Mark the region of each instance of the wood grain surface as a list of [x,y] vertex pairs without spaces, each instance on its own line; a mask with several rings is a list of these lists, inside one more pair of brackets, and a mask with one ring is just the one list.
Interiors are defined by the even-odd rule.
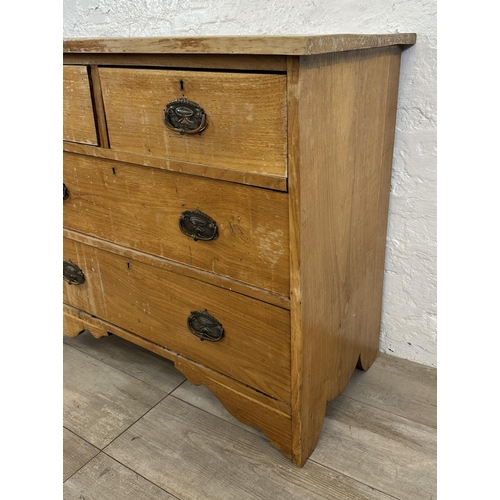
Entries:
[[[112,149],[159,156],[194,163],[217,166],[247,172],[261,172],[286,177],[286,77],[282,75],[233,73],[200,71],[115,68],[99,68],[100,77],[105,107],[110,145]],[[182,97],[198,104],[206,113],[207,127],[203,132],[195,134],[184,134],[168,129],[163,122],[163,113],[168,103]]]
[[84,154],[90,156],[104,158],[156,168],[169,171],[182,173],[206,178],[217,179],[229,182],[260,187],[281,191],[287,191],[287,179],[281,176],[268,174],[261,172],[251,172],[241,171],[230,168],[226,168],[213,165],[207,165],[175,160],[167,158],[138,153],[134,153],[127,151],[119,151],[77,143],[63,142],[63,150],[72,153]]
[[289,300],[287,296],[252,286],[239,281],[186,265],[167,259],[159,257],[116,244],[106,240],[96,238],[82,233],[67,229],[63,229],[63,236],[122,256],[131,259],[169,271],[211,284],[233,292],[248,296],[286,309],[290,309]]
[[[85,276],[85,282],[81,285],[64,284],[63,300],[67,304],[96,316],[216,370],[282,401],[290,402],[290,323],[288,311],[207,284],[65,238],[64,243],[64,260],[70,259],[81,268]],[[225,334],[223,339],[218,342],[201,341],[187,329],[187,319],[192,311],[206,310],[222,324]]]
[[170,37],[130,38],[70,39],[64,40],[63,51],[67,53],[73,52],[98,53],[138,53],[143,54],[166,53],[199,54],[250,54],[283,55],[310,55],[331,52],[355,50],[394,45],[413,45],[416,40],[416,33],[397,33],[393,34],[342,34],[277,36],[220,36],[198,37]]
[[321,430],[327,401],[336,397],[344,390],[357,364],[367,370],[378,354],[386,230],[399,71],[400,46],[377,49],[302,57],[299,64],[290,60],[289,95],[291,120],[289,141],[295,160],[290,162],[290,210],[292,357],[292,372],[295,461],[301,465],[314,448]]
[[243,71],[247,70],[254,71],[261,71],[286,72],[286,56],[250,55],[239,55],[183,54],[161,53],[152,54],[92,53],[64,52],[63,57],[63,63],[69,65],[90,65],[113,66],[146,67],[162,67],[174,69],[183,68],[229,70]]
[[63,139],[67,141],[77,142],[95,145],[98,144],[96,132],[92,100],[90,90],[88,74],[86,66],[63,66]]
[[[289,267],[287,194],[207,179],[195,178],[185,175],[79,155],[64,153],[64,178],[70,196],[64,203],[63,223],[65,227],[155,255],[163,257],[287,296],[289,288]],[[218,226],[218,237],[211,241],[195,241],[179,230],[179,218],[185,210],[199,210],[213,219]]]

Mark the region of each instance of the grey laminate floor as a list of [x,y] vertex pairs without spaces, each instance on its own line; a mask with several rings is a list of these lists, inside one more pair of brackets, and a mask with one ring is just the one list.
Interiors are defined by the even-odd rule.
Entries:
[[273,448],[261,432],[237,422],[207,389],[191,385],[169,361],[114,336],[97,340],[85,332],[77,338],[64,338],[64,498],[68,500],[107,500],[220,499],[229,500],[252,499],[417,499],[436,499],[436,370],[382,354],[368,372],[356,371],[348,387],[340,397],[329,403],[321,437],[313,454],[303,468],[296,467]]

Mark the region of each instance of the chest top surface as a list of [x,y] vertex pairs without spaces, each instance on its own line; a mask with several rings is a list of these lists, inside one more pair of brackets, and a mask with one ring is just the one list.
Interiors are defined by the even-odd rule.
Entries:
[[416,33],[396,33],[394,34],[340,34],[318,35],[274,36],[217,36],[195,37],[157,37],[135,38],[92,38],[70,39],[65,40],[63,44],[63,53],[132,53],[155,54],[163,53],[210,54],[275,55],[308,55],[364,49],[396,45],[413,45],[416,41]]

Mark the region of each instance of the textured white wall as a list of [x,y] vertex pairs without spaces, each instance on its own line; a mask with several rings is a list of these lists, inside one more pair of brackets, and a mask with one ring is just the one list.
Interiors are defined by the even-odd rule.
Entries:
[[432,0],[291,0],[287,2],[274,0],[137,0],[133,2],[114,0],[64,0],[64,37],[121,37],[202,35],[372,33],[417,32],[417,44],[403,52],[390,207],[383,306],[381,351],[430,365],[436,365],[436,95],[436,44],[436,2]]

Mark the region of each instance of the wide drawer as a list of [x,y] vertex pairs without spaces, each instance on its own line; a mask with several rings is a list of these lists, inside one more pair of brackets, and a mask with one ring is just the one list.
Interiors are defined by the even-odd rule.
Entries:
[[[111,149],[121,150],[254,173],[262,173],[285,177],[287,172],[286,107],[286,76],[274,74],[231,73],[206,71],[140,69],[119,68],[99,68]],[[174,103],[179,99],[186,99],[188,103]],[[175,130],[167,128],[165,119]],[[205,127],[201,132],[189,133]]]
[[[69,194],[64,204],[64,227],[88,234],[155,255],[167,258],[287,296],[289,292],[289,248],[288,195],[284,193],[170,172],[162,170],[69,153],[64,153],[64,181]],[[214,236],[215,229],[205,231],[203,215],[208,216],[216,226],[215,238],[207,240],[201,238]]]
[[98,145],[89,80],[86,66],[63,66],[63,139],[67,141],[76,142],[94,145]]
[[[282,401],[290,402],[290,318],[289,311],[190,278],[69,239],[64,237],[64,260],[78,266],[83,273],[83,284],[64,283],[64,299],[65,303],[127,330],[228,376]],[[224,332],[221,340],[213,342],[208,340],[203,341],[188,329],[188,320],[191,316],[191,326],[196,330],[205,327],[204,311],[221,323]],[[65,274],[72,280],[70,273]]]

